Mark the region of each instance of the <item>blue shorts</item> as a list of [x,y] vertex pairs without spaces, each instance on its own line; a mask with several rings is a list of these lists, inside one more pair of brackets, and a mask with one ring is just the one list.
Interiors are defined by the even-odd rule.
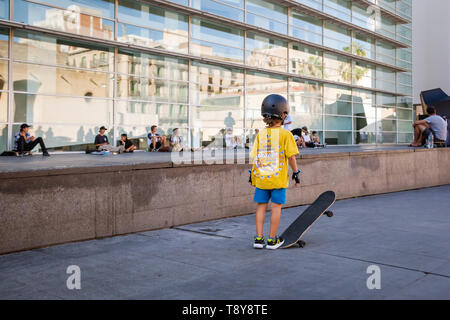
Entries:
[[257,188],[256,187],[254,198],[254,202],[264,204],[268,204],[270,199],[273,203],[280,204],[286,204],[286,190],[285,188],[281,189],[277,189],[265,190]]

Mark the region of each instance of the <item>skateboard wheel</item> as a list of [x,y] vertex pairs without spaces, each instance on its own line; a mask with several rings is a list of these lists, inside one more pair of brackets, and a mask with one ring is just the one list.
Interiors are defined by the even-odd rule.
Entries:
[[329,211],[325,212],[326,215],[331,218],[332,216],[333,218],[334,214],[332,211]]
[[298,244],[300,248],[304,248],[306,244],[307,243],[301,240],[300,240],[296,243]]

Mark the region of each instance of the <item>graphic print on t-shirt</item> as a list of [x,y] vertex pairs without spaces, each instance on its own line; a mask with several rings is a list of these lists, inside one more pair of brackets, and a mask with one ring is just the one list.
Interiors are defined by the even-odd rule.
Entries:
[[264,179],[265,178],[269,179],[273,176],[277,176],[280,171],[280,157],[279,152],[280,148],[279,139],[279,130],[264,130],[266,134],[260,134],[259,144],[255,160],[255,166],[258,170],[258,174],[260,178]]

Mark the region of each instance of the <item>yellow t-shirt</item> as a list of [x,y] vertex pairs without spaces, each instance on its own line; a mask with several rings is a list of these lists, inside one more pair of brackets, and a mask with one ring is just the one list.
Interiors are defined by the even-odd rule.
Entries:
[[272,128],[266,128],[259,132],[256,138],[250,155],[253,160],[252,173],[252,184],[258,188],[266,190],[287,188],[289,184],[288,169],[288,159],[293,156],[299,154],[298,148],[291,132],[280,127],[274,127]]

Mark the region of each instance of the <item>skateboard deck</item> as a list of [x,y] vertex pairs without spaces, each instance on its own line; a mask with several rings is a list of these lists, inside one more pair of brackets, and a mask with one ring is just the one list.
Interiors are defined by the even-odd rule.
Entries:
[[279,248],[288,248],[296,244],[300,247],[304,247],[306,243],[300,239],[324,213],[329,217],[333,217],[333,213],[327,210],[334,204],[336,198],[336,194],[332,191],[327,191],[319,196],[289,227],[283,232],[281,236],[284,240],[284,244]]

